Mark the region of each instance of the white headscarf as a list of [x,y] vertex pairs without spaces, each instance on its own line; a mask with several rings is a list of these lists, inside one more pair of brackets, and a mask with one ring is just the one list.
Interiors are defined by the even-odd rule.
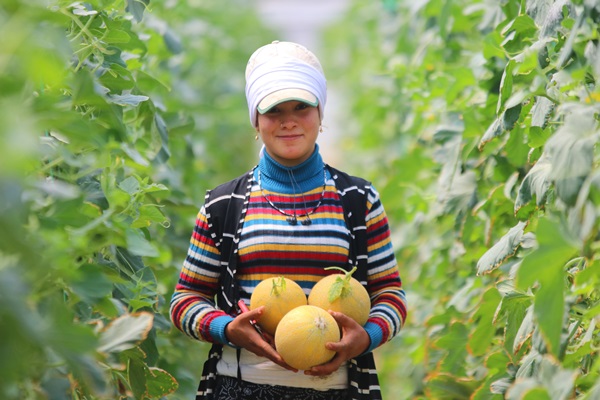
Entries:
[[[276,54],[270,54],[266,60],[258,60],[251,58],[252,64],[246,74],[246,95],[249,111],[250,122],[255,128],[257,125],[257,116],[259,104],[264,111],[284,101],[295,100],[303,101],[312,105],[318,105],[321,119],[323,119],[326,100],[326,80],[322,70],[310,64],[320,65],[315,56],[303,47],[294,43],[284,42],[275,42],[266,46],[289,44],[302,48],[304,52],[300,53],[298,57],[290,56],[289,52]],[[260,104],[266,98],[266,104]],[[304,60],[311,56],[308,62]]]

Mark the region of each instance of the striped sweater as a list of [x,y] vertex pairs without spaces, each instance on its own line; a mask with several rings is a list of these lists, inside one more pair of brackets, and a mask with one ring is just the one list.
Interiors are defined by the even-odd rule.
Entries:
[[[236,277],[239,284],[239,297],[248,304],[253,288],[262,280],[268,277],[282,275],[297,281],[307,294],[319,279],[334,272],[324,270],[329,266],[348,266],[350,235],[345,223],[341,202],[334,181],[325,167],[317,150],[306,162],[292,168],[287,168],[277,163],[266,153],[255,170],[247,209],[238,246],[238,269]],[[215,343],[228,344],[225,334],[225,327],[234,318],[215,306],[214,298],[219,289],[219,276],[222,272],[219,249],[212,238],[205,204],[198,214],[187,255],[171,303],[171,318],[176,327],[195,339]],[[370,351],[389,340],[398,333],[406,317],[406,301],[391,243],[387,218],[376,190],[371,187],[368,199],[366,220],[368,264],[366,287],[371,297],[372,309],[365,328],[371,339]],[[291,225],[285,219],[295,214],[299,224]],[[312,222],[304,226],[301,222],[308,219]]]

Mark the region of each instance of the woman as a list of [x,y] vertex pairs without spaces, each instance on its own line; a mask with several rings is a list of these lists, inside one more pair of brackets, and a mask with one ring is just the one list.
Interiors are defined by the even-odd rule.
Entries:
[[[198,214],[189,249],[171,303],[171,317],[174,325],[192,338],[213,343],[203,374],[197,399],[381,399],[372,351],[398,334],[406,317],[406,301],[390,239],[388,222],[377,192],[367,181],[352,177],[323,163],[316,140],[320,132],[326,100],[326,81],[319,61],[308,49],[295,43],[276,41],[258,49],[251,57],[246,68],[246,93],[251,123],[264,144],[259,164],[246,174],[207,192],[205,203]],[[249,322],[255,319],[259,324],[263,307],[241,314],[236,305],[240,299],[247,305],[255,285],[268,277],[285,276],[294,280],[308,293],[316,282],[332,272],[323,268],[336,265],[348,269],[359,266],[354,275],[369,291],[372,306],[368,322],[362,327],[342,313],[330,312],[341,328],[342,336],[339,342],[326,345],[337,353],[331,361],[304,371],[297,371],[287,365],[267,338],[263,338]]]

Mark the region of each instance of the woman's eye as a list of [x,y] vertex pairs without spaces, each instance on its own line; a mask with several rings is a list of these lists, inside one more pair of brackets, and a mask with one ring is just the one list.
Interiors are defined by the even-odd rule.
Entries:
[[297,110],[302,110],[308,108],[308,105],[305,103],[299,103],[296,107]]
[[274,107],[273,107],[266,111],[266,114],[274,114],[280,111],[279,110],[275,105]]

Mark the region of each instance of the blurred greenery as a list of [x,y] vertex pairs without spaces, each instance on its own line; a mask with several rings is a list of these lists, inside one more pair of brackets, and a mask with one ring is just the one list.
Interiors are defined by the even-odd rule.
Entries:
[[[331,84],[343,92],[338,106],[344,113],[341,168],[373,180],[392,222],[394,244],[411,307],[403,333],[376,353],[385,398],[440,399],[593,399],[600,391],[599,329],[600,277],[598,246],[600,175],[597,149],[600,108],[600,5],[591,0],[435,0],[366,2],[355,0],[346,15],[324,33],[323,63]],[[193,223],[206,189],[240,174],[256,162],[258,146],[247,118],[243,71],[251,51],[277,36],[261,24],[250,2],[234,0],[226,6],[206,1],[97,0],[88,2],[3,0],[0,4],[0,358],[0,396],[4,399],[38,399],[193,398],[208,347],[185,337],[169,324],[168,303],[185,253]]]
[[211,2],[92,1],[88,2],[5,1],[0,4],[0,146],[0,327],[0,395],[3,399],[128,398],[192,398],[208,346],[193,342],[170,326],[167,306],[186,251],[195,216],[208,188],[244,172],[256,159],[252,127],[247,123],[243,71],[251,50],[271,40],[273,33],[262,26],[246,2],[238,1],[226,9]]
[[598,246],[597,145],[600,133],[599,39],[600,6],[594,1],[558,1],[394,0],[368,3],[356,1],[346,17],[326,32],[326,47],[332,49],[325,63],[341,81],[352,117],[351,139],[344,142],[353,170],[368,174],[380,192],[394,229],[394,242],[410,304],[409,318],[403,331],[389,346],[376,351],[381,367],[384,398],[485,399],[592,398],[600,387],[598,356],[600,283],[598,272]]

